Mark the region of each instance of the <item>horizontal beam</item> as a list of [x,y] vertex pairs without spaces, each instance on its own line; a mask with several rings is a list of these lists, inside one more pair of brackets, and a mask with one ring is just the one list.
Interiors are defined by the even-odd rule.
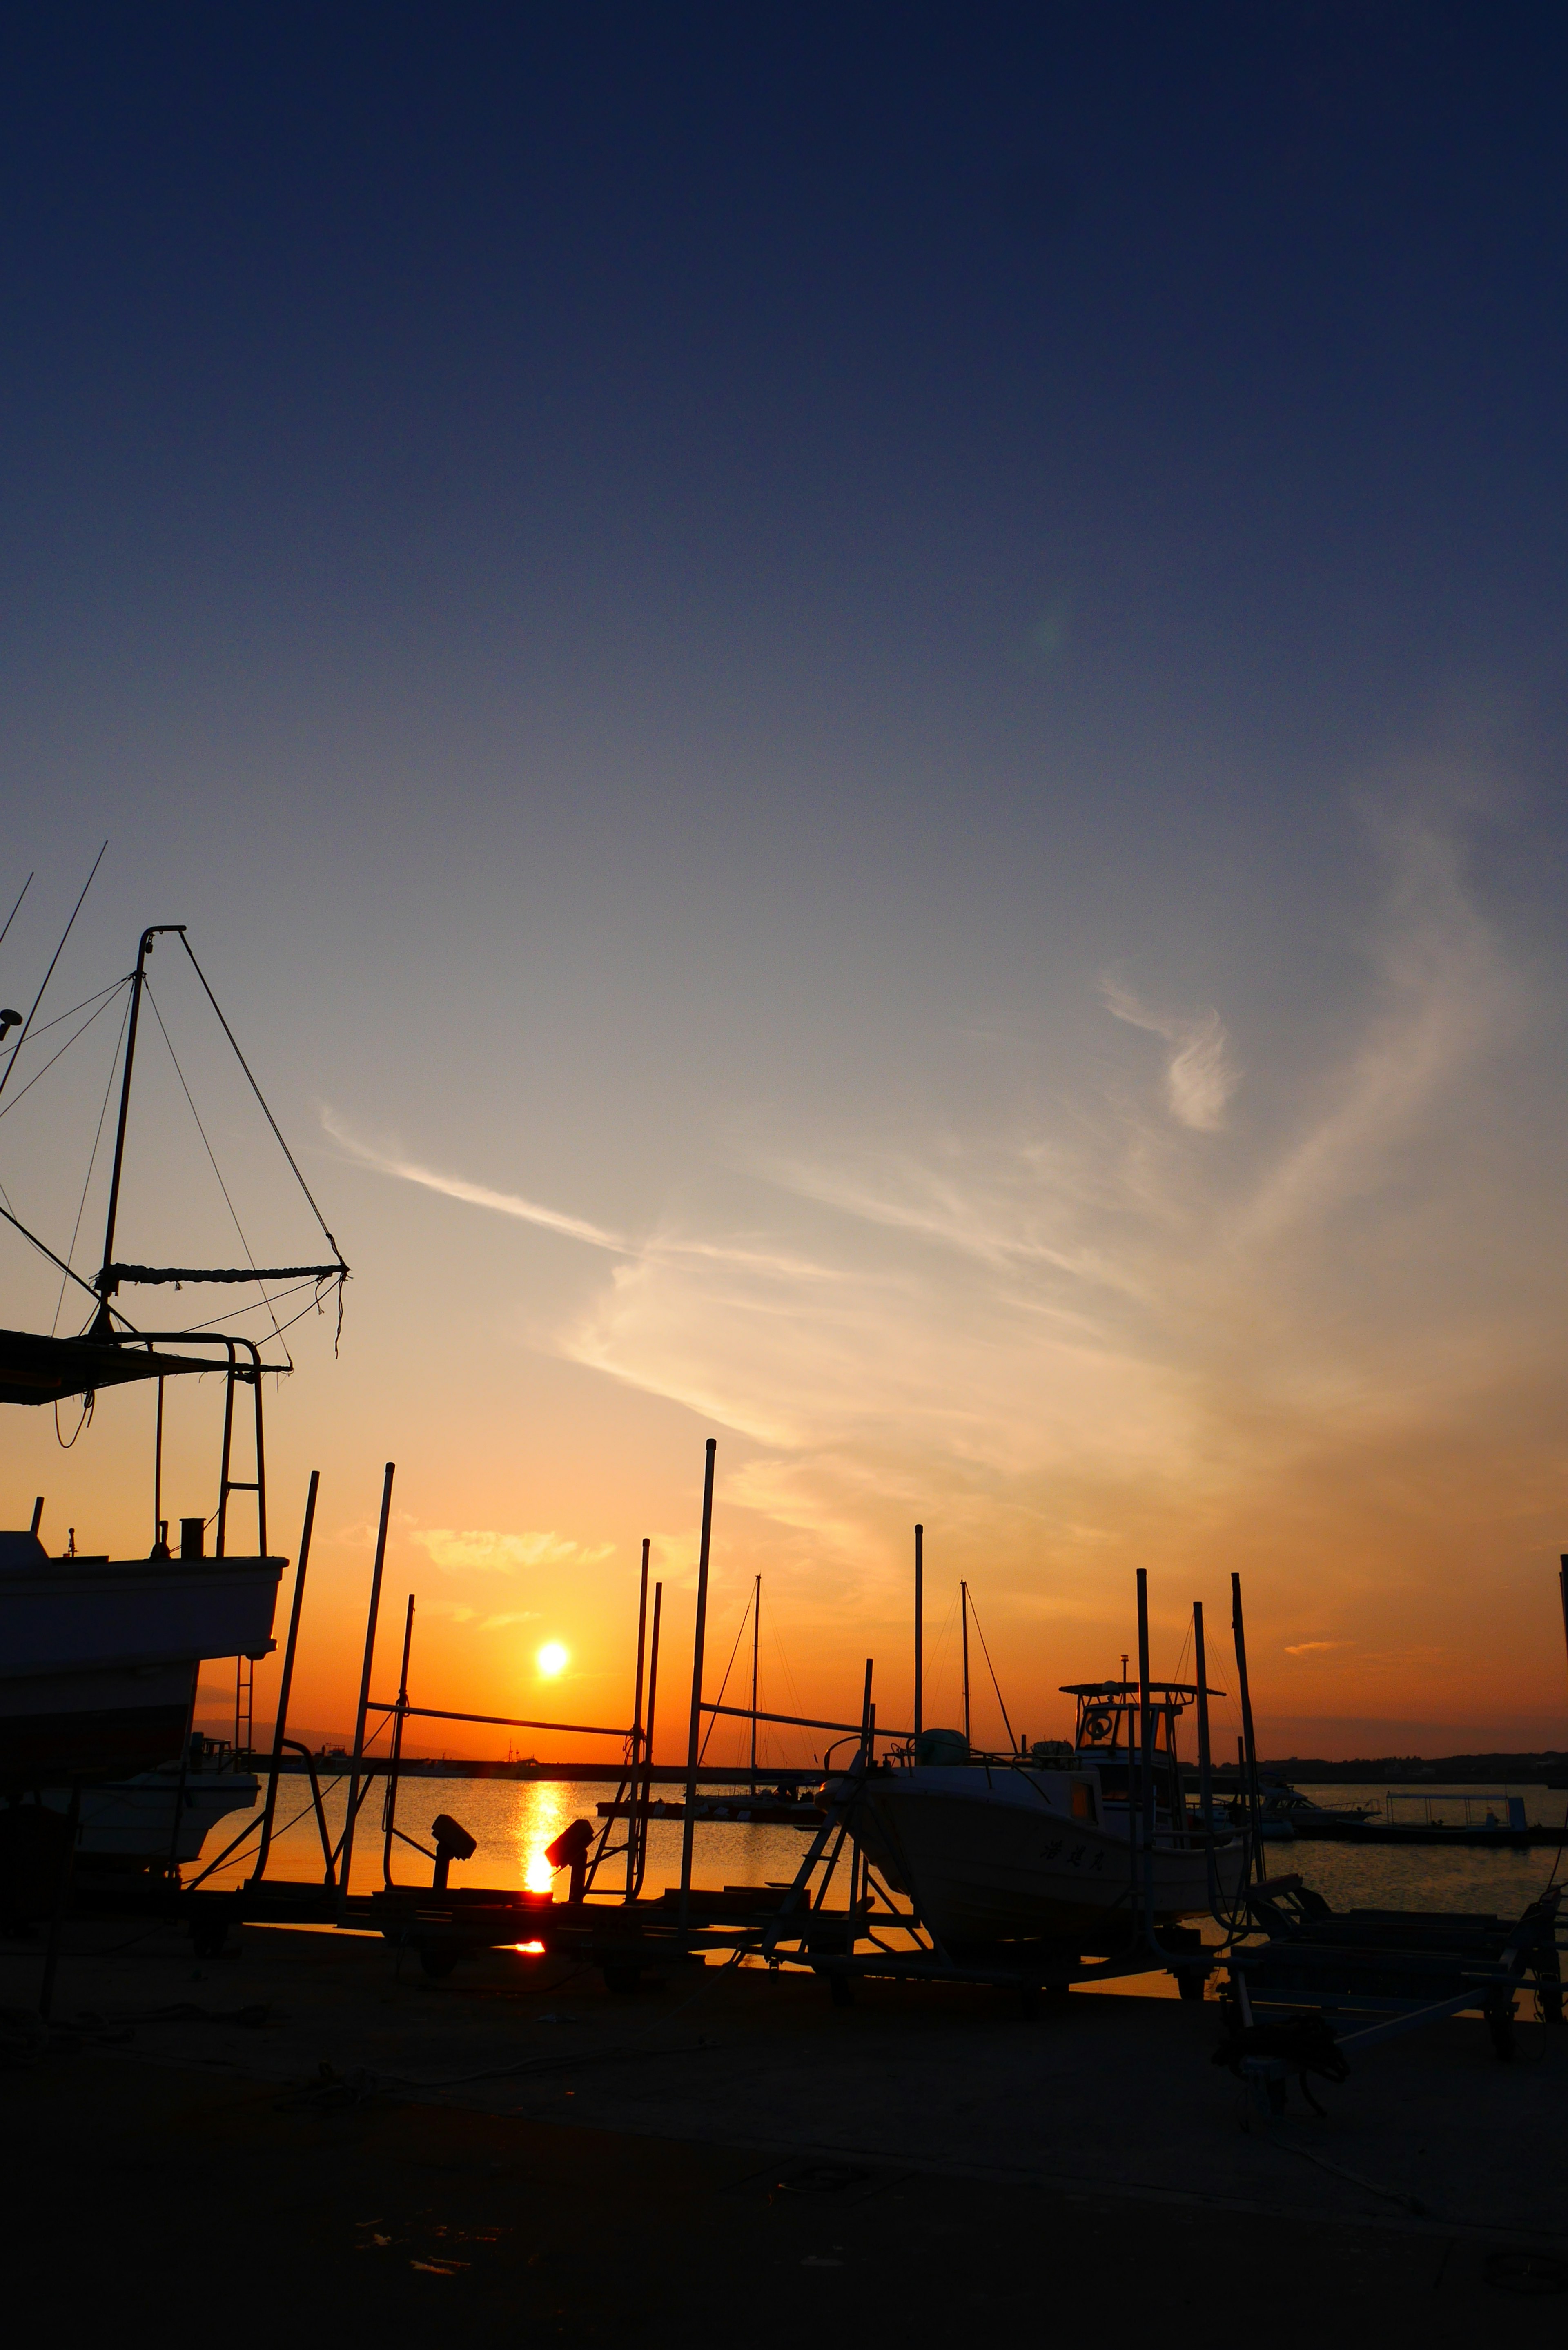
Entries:
[[[774,1724],[833,1731],[845,1734],[859,1735],[863,1725],[807,1718],[794,1717],[705,1702],[699,1709],[707,1714]],[[913,1733],[904,1730],[878,1729],[873,1733],[877,1738],[898,1740],[909,1738]]]
[[407,1717],[473,1723],[482,1725],[562,1731],[570,1734],[585,1734],[629,1740],[633,1733],[629,1728],[618,1728],[506,1717],[493,1717],[469,1712],[437,1710],[410,1705],[400,1707],[397,1701],[385,1702],[370,1700],[369,1710],[391,1715],[402,1711]]
[[337,1262],[328,1264],[229,1268],[157,1267],[114,1263],[105,1265],[95,1284],[102,1295],[110,1294],[122,1284],[148,1285],[212,1283],[234,1284],[262,1281],[306,1278],[320,1279],[335,1278],[348,1272],[347,1266]]

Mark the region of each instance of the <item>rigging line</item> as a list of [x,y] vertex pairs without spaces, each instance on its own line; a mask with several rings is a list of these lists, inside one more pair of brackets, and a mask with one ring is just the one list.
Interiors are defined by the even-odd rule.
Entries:
[[970,1614],[978,1633],[1002,1713],[1011,1747],[1016,1747],[1017,1742],[1013,1732],[982,1630],[980,1625],[971,1590],[970,1596]]
[[[67,1255],[67,1265],[74,1252],[90,1185],[119,1060],[120,1042],[124,1035],[130,1007],[129,996],[120,1031],[109,1064],[109,1075],[87,1172]],[[59,1315],[64,1300],[66,1284],[63,1279],[51,1326],[51,1336],[57,1335]]]
[[26,879],[4,928],[0,928],[0,943],[2,943],[36,875],[36,868]]
[[[120,987],[129,986],[130,982],[128,978],[114,983],[111,989],[105,991],[96,1009],[35,1074],[12,1099],[0,1108],[0,1118],[7,1116],[79,1037],[84,1034],[112,999],[113,995]],[[46,1028],[58,1024],[45,1024]]]
[[185,932],[182,929],[179,935],[211,1004],[276,1139],[341,1266],[347,1272],[341,1251],[286,1143],[207,981]]
[[[256,1271],[254,1257],[239,1220],[169,1035],[149,979],[144,981],[145,991],[199,1132],[253,1274]],[[268,1295],[257,1277],[263,1300],[266,1303],[275,1334],[280,1336]]]
[[100,997],[112,993],[117,987],[128,983],[132,974],[128,973],[99,990],[61,1014],[53,1016],[50,1021],[39,1024],[31,1033],[33,1042],[47,1034],[54,1027],[74,1016],[76,1013],[86,1009],[88,1005],[98,1002]]
[[306,1289],[318,1290],[321,1285],[317,1280],[295,1283],[285,1290],[275,1294],[270,1300],[254,1301],[249,1305],[219,1313],[206,1321],[193,1326],[186,1326],[180,1335],[188,1336],[216,1327],[221,1323],[259,1311],[263,1303],[273,1305],[288,1301]]
[[[722,1704],[728,1681],[751,1612],[751,1597],[748,1598],[715,1703]],[[700,1749],[699,1762],[703,1758],[714,1726],[719,1717],[711,1714]]]
[[[8,1207],[0,1208],[0,1213],[36,1248],[97,1302],[97,1292],[73,1268],[38,1239]],[[123,1322],[125,1316],[117,1316]]]
[[33,1019],[68,938],[76,919],[109,845],[107,838],[99,851],[46,972],[45,977],[15,1044],[4,1071],[0,1073],[0,1093],[4,1090],[16,1062],[16,1056],[30,1030]]

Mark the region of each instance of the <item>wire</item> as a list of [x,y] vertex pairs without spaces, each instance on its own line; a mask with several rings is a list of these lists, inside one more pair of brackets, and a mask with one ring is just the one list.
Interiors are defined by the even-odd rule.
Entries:
[[[715,1703],[722,1704],[728,1681],[751,1612],[752,1600],[749,1596],[740,1624]],[[716,1713],[709,1717],[708,1726],[700,1748],[699,1759],[700,1762],[705,1756],[713,1728],[720,1718]]]
[[982,1629],[980,1623],[971,1590],[970,1596],[969,1611],[978,1634],[1001,1711],[1010,1746],[1015,1750],[1017,1744]]
[[[50,1057],[35,1075],[0,1111],[0,1118],[8,1115],[93,1023],[119,989],[129,985],[129,980],[115,982],[112,987],[103,992],[103,1000],[99,1003],[97,1008]],[[52,1023],[45,1025],[51,1026],[57,1024]]]
[[211,1004],[276,1139],[340,1265],[347,1271],[340,1248],[327,1225],[282,1134],[194,954],[185,931],[182,929],[178,933]]
[[[91,1181],[105,1118],[130,1003],[128,997],[126,1010],[122,1015],[121,1027],[109,1065],[109,1076],[96,1130],[94,1142],[67,1255],[67,1269],[74,1253]],[[59,1315],[64,1300],[66,1283],[63,1279],[51,1326],[51,1336],[57,1335]]]
[[[255,1261],[193,1100],[153,993],[151,981],[144,979],[144,987],[192,1114],[253,1274],[256,1271]],[[275,1335],[281,1336],[269,1298],[258,1277],[263,1301],[266,1303]]]

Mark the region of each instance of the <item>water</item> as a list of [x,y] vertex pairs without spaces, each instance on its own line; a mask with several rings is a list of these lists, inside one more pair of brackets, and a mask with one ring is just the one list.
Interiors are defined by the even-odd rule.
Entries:
[[[1303,1839],[1266,1846],[1271,1875],[1298,1875],[1334,1908],[1383,1907],[1519,1915],[1551,1877],[1559,1855],[1553,1846],[1493,1849],[1345,1845]],[[404,1781],[399,1793],[398,1825],[426,1846],[436,1814],[450,1813],[478,1839],[474,1857],[453,1867],[453,1885],[545,1890],[554,1882],[543,1850],[576,1817],[599,1825],[595,1807],[616,1791],[601,1782],[543,1782],[421,1777]],[[807,1848],[808,1835],[790,1826],[713,1823],[696,1829],[694,1883],[711,1887],[791,1882]],[[321,1854],[305,1780],[282,1780],[269,1877],[320,1881]],[[382,1883],[381,1783],[378,1782],[361,1814],[356,1835],[352,1889],[369,1894]],[[644,1894],[654,1896],[680,1880],[681,1823],[651,1822]],[[1530,1822],[1560,1825],[1568,1814],[1568,1792],[1515,1783],[1464,1791],[1484,1796],[1522,1795]],[[1345,1784],[1307,1791],[1324,1805],[1381,1804],[1385,1788]],[[402,1883],[429,1883],[431,1862],[406,1844],[393,1842],[393,1875]],[[254,1866],[254,1837],[208,1883],[236,1884]],[[331,1835],[342,1832],[347,1783],[339,1781],[324,1791]],[[209,1835],[204,1850],[210,1859],[243,1825],[235,1814]],[[624,1884],[624,1862],[612,1860],[599,1881],[606,1891]],[[612,1823],[611,1843],[624,1840],[624,1823]]]

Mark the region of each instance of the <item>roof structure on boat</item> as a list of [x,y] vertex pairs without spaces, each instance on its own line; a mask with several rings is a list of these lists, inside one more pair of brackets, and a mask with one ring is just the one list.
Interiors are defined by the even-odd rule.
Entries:
[[66,1337],[0,1329],[0,1403],[47,1404],[93,1392],[103,1388],[151,1378],[211,1371],[222,1367],[221,1361],[158,1352],[144,1343],[135,1346],[100,1341],[90,1337]]
[[[1086,1699],[1137,1699],[1141,1693],[1141,1684],[1137,1681],[1108,1680],[1097,1683],[1060,1685],[1061,1692]],[[1147,1686],[1151,1696],[1162,1698],[1195,1698],[1199,1693],[1196,1686],[1151,1680]],[[1210,1690],[1210,1694],[1224,1694]]]

